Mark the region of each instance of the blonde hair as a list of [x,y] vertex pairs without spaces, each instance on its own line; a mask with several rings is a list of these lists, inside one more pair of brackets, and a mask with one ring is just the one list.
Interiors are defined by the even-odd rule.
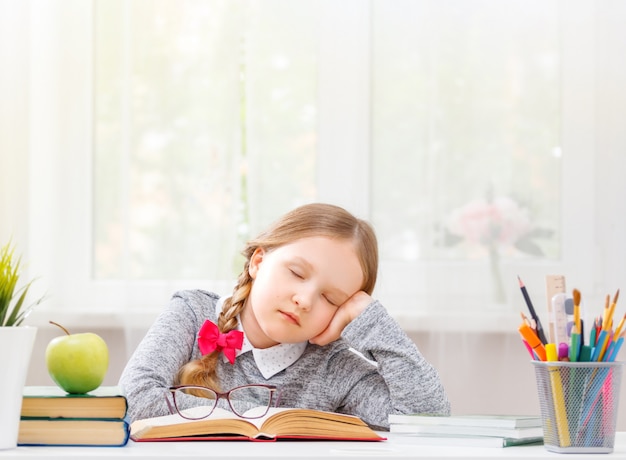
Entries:
[[[313,203],[298,207],[287,213],[254,239],[248,241],[242,253],[245,258],[244,266],[231,297],[226,300],[217,322],[220,331],[226,333],[236,328],[238,324],[237,317],[243,309],[252,287],[252,279],[249,274],[250,260],[257,247],[269,251],[303,238],[318,236],[352,241],[363,272],[363,282],[360,290],[372,294],[376,283],[378,267],[378,253],[377,240],[372,226],[367,222],[358,218],[339,206],[321,203]],[[177,383],[208,386],[219,390],[219,380],[216,374],[216,366],[219,352],[213,352],[182,366],[177,377]]]

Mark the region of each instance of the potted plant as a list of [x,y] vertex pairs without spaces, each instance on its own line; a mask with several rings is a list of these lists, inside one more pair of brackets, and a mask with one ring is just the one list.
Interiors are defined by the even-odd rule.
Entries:
[[32,281],[18,288],[18,283],[20,275],[20,258],[14,258],[14,248],[9,242],[0,249],[0,348],[3,352],[0,356],[0,367],[2,371],[0,382],[0,449],[9,449],[17,446],[23,389],[25,382],[37,328],[21,325],[25,319],[35,306],[41,302],[41,298],[30,304],[27,303],[27,297]]

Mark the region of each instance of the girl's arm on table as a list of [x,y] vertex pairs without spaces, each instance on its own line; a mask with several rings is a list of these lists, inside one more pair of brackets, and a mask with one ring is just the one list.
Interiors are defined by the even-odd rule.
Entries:
[[128,416],[133,420],[169,414],[170,409],[166,400],[169,396],[168,388],[173,385],[174,379],[181,366],[196,357],[194,350],[195,340],[200,321],[197,314],[179,294],[175,294],[167,307],[157,318],[131,357],[122,373],[119,383],[128,401]]
[[450,414],[450,405],[445,391],[437,371],[422,355],[415,344],[388,313],[379,301],[373,301],[361,314],[345,328],[342,335],[343,339],[366,358],[376,363],[378,376],[382,377],[383,384],[374,376],[368,376],[356,385],[351,394],[355,396],[353,402],[359,413],[364,411],[376,416],[379,422],[384,422],[383,427],[388,427],[387,417],[389,413],[426,413],[446,415]]

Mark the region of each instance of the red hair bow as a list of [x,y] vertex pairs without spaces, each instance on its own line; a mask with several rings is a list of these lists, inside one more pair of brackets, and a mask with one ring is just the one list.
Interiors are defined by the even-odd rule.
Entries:
[[206,320],[200,329],[198,336],[198,343],[200,351],[204,355],[208,354],[216,350],[222,351],[232,365],[236,357],[236,350],[241,349],[243,341],[243,331],[234,330],[224,334],[220,332],[218,326],[209,320]]

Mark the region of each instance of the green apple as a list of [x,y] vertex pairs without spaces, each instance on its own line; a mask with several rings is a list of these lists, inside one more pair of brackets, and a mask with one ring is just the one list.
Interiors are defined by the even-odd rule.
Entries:
[[50,321],[54,325],[58,326],[65,331],[66,335],[56,337],[49,342],[45,355],[47,369],[52,379],[59,387],[72,394],[83,394],[98,388],[104,380],[109,364],[109,353],[107,344],[99,335],[90,332],[71,334],[61,325]]

